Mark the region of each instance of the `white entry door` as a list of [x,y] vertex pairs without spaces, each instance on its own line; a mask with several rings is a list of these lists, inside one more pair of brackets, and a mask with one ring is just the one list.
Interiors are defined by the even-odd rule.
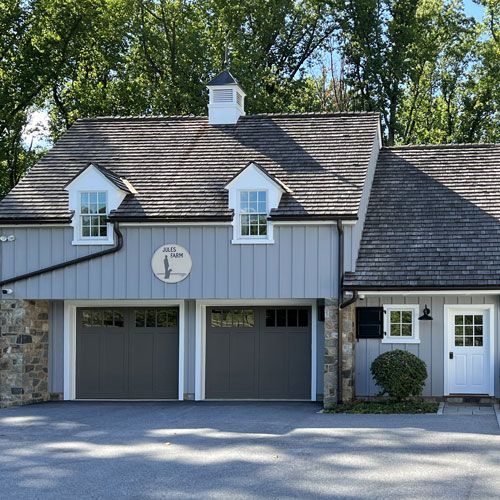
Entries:
[[447,350],[445,354],[445,370],[447,370],[448,394],[486,394],[493,395],[493,368],[490,355],[492,351],[493,333],[493,306],[483,306],[449,307],[447,316]]

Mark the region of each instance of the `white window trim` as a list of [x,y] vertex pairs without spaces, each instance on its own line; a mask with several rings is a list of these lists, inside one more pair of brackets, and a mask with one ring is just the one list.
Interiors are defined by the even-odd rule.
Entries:
[[75,238],[72,242],[73,245],[114,245],[113,231],[113,227],[111,223],[107,223],[107,236],[103,237],[86,237],[82,235],[82,231],[81,218],[83,214],[81,212],[81,195],[84,193],[106,193],[106,216],[109,216],[109,191],[102,189],[85,189],[77,191],[77,212],[73,218],[73,222]]
[[[420,344],[419,331],[419,322],[418,318],[419,314],[419,304],[383,304],[384,314],[384,335],[382,339],[382,343],[391,344]],[[390,312],[395,310],[408,310],[412,311],[412,329],[413,335],[410,337],[390,337]]]
[[254,235],[241,235],[241,216],[245,214],[241,210],[241,192],[266,192],[266,215],[269,216],[269,190],[266,188],[245,188],[237,190],[237,210],[235,210],[235,216],[233,220],[236,238],[233,237],[232,244],[274,244],[272,224],[271,221],[267,220],[267,232],[266,236]]

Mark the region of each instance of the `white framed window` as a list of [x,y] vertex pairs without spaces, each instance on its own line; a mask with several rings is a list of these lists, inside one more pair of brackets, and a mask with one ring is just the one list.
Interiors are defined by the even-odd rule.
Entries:
[[383,343],[420,343],[419,334],[419,324],[418,320],[419,310],[419,305],[384,305],[384,336],[382,340]]
[[267,239],[268,235],[268,199],[267,191],[263,190],[241,190],[239,193],[239,235],[241,238],[258,239]]
[[80,239],[108,239],[108,225],[106,221],[108,212],[107,191],[86,191],[80,192],[79,203],[79,215]]

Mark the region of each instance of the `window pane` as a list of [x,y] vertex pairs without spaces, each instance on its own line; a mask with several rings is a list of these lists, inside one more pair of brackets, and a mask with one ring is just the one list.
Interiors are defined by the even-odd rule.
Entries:
[[102,324],[102,315],[101,311],[93,311],[92,314],[92,325],[95,326],[101,326]]
[[249,194],[249,201],[252,202],[256,202],[257,200],[258,193],[255,191],[250,191]]
[[123,314],[119,311],[114,311],[114,326],[117,327],[123,327],[124,325],[124,321]]
[[260,225],[258,231],[260,236],[266,236],[267,234],[267,226],[265,225]]
[[405,337],[412,336],[412,325],[410,324],[403,324],[402,327],[402,336],[407,336]]
[[245,204],[248,203],[248,191],[242,191],[240,194],[240,202],[241,204]]
[[158,311],[157,316],[157,327],[166,327],[167,325],[167,311],[164,309],[162,309]]
[[265,213],[267,212],[266,203],[264,202],[258,202],[257,207],[258,213]]
[[256,225],[251,225],[250,228],[250,235],[258,235],[258,226]]
[[298,313],[296,309],[289,309],[287,312],[287,325],[290,327],[296,327],[298,323]]
[[463,325],[464,321],[464,317],[462,316],[457,316],[459,315],[455,316],[455,324],[458,325]]
[[483,338],[481,337],[477,337],[475,338],[474,339],[474,346],[481,347],[483,346]]
[[233,324],[232,320],[232,316],[231,312],[226,310],[227,311],[223,311],[221,316],[222,316],[221,326],[224,327],[232,327]]
[[222,314],[220,310],[212,310],[211,319],[211,326],[214,327],[221,327],[222,325]]
[[464,318],[465,324],[468,325],[472,325],[473,323],[473,316],[471,315],[465,315]]
[[412,312],[410,311],[402,311],[402,322],[405,323],[412,323]]
[[455,340],[455,346],[463,346],[463,337],[459,336],[461,337],[456,337]]
[[103,325],[106,326],[113,326],[113,311],[111,310],[104,310],[103,313]]
[[81,221],[83,226],[89,226],[91,221],[91,217],[89,216],[82,216]]
[[176,327],[178,322],[178,310],[174,308],[169,308],[167,311],[167,326],[170,327]]
[[241,230],[241,234],[244,236],[248,236],[250,234],[250,230],[248,225],[242,225]]
[[156,310],[154,309],[148,309],[146,313],[146,327],[155,327],[156,325]]
[[107,227],[105,226],[101,226],[99,229],[99,236],[102,237],[106,237],[107,235]]
[[99,204],[106,204],[106,193],[104,192],[99,192],[98,195],[98,200]]
[[97,206],[97,193],[95,192],[91,192],[89,196],[89,202],[92,208],[92,206]]
[[463,335],[463,326],[455,326],[455,335]]
[[399,323],[401,320],[401,312],[399,311],[391,311],[390,314],[390,322],[393,323]]
[[298,326],[301,327],[307,327],[308,325],[308,311],[305,309],[299,309],[298,314]]
[[266,191],[259,191],[258,194],[258,201],[260,202],[264,202],[265,205],[266,201],[267,195]]
[[82,227],[82,236],[85,237],[90,237],[90,229],[91,228],[83,226],[85,227]]
[[471,336],[472,334],[473,336],[473,326],[466,326],[464,327],[465,331],[465,335]]
[[286,309],[279,309],[276,311],[277,321],[277,326],[280,327],[285,327],[286,325]]
[[465,337],[465,346],[473,346],[473,337]]
[[81,213],[88,213],[89,209],[88,204],[88,193],[81,193]]
[[255,323],[254,314],[254,313],[253,309],[246,309],[242,311],[243,315],[243,326],[248,327],[253,327]]
[[99,235],[99,228],[96,226],[91,226],[90,236],[91,235],[93,237],[98,237]]
[[483,327],[481,326],[475,326],[474,331],[475,336],[482,336],[483,334]]
[[91,313],[88,311],[83,311],[82,316],[82,325],[86,327],[88,327],[92,325],[92,320]]
[[400,336],[401,334],[401,325],[398,323],[391,323],[390,330],[390,335],[393,336]]
[[141,328],[145,326],[145,311],[143,310],[136,310],[135,313],[135,326],[139,328]]
[[274,327],[275,325],[275,320],[276,314],[274,309],[266,309],[266,326],[269,327]]
[[475,315],[474,318],[474,323],[477,325],[482,325],[483,323],[483,316],[481,315]]

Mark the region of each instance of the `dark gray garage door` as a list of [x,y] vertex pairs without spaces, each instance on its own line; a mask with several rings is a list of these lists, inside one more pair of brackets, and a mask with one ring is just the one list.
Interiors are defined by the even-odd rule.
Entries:
[[178,399],[178,308],[95,308],[93,309],[77,309],[76,383],[76,398],[145,399]]
[[311,317],[310,308],[302,307],[248,307],[228,308],[211,308],[207,310],[206,371],[206,398],[249,399],[310,399],[311,379]]

